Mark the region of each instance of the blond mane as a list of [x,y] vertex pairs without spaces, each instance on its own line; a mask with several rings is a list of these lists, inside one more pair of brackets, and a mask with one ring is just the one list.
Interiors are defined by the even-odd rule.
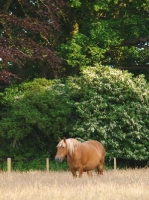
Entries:
[[[74,151],[75,147],[81,144],[81,142],[73,138],[68,138],[70,139],[66,139],[66,141],[68,149],[69,154],[70,154],[71,156]],[[66,147],[66,145],[64,141],[65,140],[61,140],[58,145],[59,146]]]

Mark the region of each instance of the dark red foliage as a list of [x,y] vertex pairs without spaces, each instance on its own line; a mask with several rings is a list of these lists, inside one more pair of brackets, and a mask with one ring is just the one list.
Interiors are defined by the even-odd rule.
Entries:
[[[60,66],[61,61],[55,53],[55,48],[59,42],[59,38],[61,30],[60,22],[63,16],[63,10],[66,6],[63,0],[35,0],[31,1],[25,0],[18,1],[14,0],[2,0],[3,7],[0,11],[0,71],[0,80],[5,82],[9,81],[14,77],[22,78],[20,73],[22,66],[24,71],[28,70],[29,74],[29,68],[23,67],[27,65],[32,65],[30,63],[38,68],[42,76],[48,76],[48,72],[52,76],[57,75],[57,72]],[[7,78],[11,75],[11,78]]]
[[17,75],[12,74],[12,73],[5,70],[4,70],[0,72],[0,81],[6,83],[10,83],[14,77],[15,78],[17,79],[19,78],[15,76]]

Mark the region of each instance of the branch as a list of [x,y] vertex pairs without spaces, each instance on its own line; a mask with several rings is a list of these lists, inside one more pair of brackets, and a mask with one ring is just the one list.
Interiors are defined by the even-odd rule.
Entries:
[[144,45],[144,43],[148,43],[149,41],[149,35],[145,37],[141,37],[137,39],[128,39],[124,40],[121,44],[121,46],[135,46],[139,48],[144,48],[149,46]]
[[7,1],[4,6],[4,12],[7,12],[12,2],[12,0],[7,0]]

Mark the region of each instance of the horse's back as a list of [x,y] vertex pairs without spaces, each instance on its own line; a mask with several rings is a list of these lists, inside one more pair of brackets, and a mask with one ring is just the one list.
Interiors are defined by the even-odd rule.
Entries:
[[102,144],[99,142],[95,140],[89,140],[91,141],[86,141],[81,144],[85,145],[87,147],[88,146],[90,148],[96,148],[97,150],[102,152],[105,153],[105,150]]
[[99,142],[95,140],[89,140],[91,141],[86,141],[81,144],[84,146],[82,146],[84,149],[84,154],[90,154],[92,156],[97,156],[101,158],[99,159],[104,159],[105,155],[105,150],[102,144]]

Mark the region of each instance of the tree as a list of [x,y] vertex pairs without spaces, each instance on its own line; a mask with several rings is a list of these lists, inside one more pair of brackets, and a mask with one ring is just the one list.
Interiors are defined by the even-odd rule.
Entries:
[[117,68],[133,70],[142,70],[141,72],[146,73],[143,70],[148,68],[149,57],[148,44],[149,39],[148,18],[149,8],[148,1],[141,1],[139,0],[135,1],[121,0],[123,1],[113,0],[101,1],[97,1],[81,0],[83,1],[76,0],[72,0],[70,4],[71,10],[71,17],[69,12],[69,17],[73,23],[71,27],[72,30],[70,36],[65,43],[61,44],[60,54],[67,68],[69,75],[72,71],[72,67],[78,72],[81,66],[93,65],[94,63],[98,63],[100,62],[104,65],[109,65]]
[[[0,13],[0,36],[1,72],[1,81],[9,82],[14,78],[13,73],[23,80],[27,79],[31,80],[40,77],[50,78],[78,74],[82,66],[89,66],[100,62],[104,65],[109,65],[117,68],[133,70],[134,74],[143,73],[148,74],[142,70],[148,68],[148,41],[149,37],[148,24],[148,1],[146,0],[143,2],[139,0],[135,1],[127,0],[120,1],[116,0],[97,1],[81,0],[53,0],[35,0],[31,1],[23,0],[1,0],[2,9]],[[134,69],[140,70],[136,72]]]
[[35,79],[33,82],[23,83],[18,86],[12,86],[6,89],[4,93],[0,93],[1,100],[0,103],[4,106],[0,113],[1,120],[0,121],[0,140],[3,141],[3,146],[1,147],[3,150],[0,157],[9,157],[10,155],[15,158],[24,156],[24,157],[31,158],[34,154],[34,157],[39,157],[39,155],[45,156],[50,156],[53,158],[56,150],[57,138],[63,134],[65,127],[69,127],[69,118],[71,111],[71,106],[65,102],[67,102],[68,96],[64,89],[64,85],[57,80],[53,81],[44,79]]
[[55,49],[57,45],[61,30],[60,20],[64,14],[63,11],[65,4],[63,0],[56,1],[50,0],[31,1],[23,0],[1,0],[0,21],[0,81],[9,83],[15,78],[22,79],[21,81],[27,79],[31,79],[35,77],[57,77],[60,69],[60,65],[61,61],[56,54]]

